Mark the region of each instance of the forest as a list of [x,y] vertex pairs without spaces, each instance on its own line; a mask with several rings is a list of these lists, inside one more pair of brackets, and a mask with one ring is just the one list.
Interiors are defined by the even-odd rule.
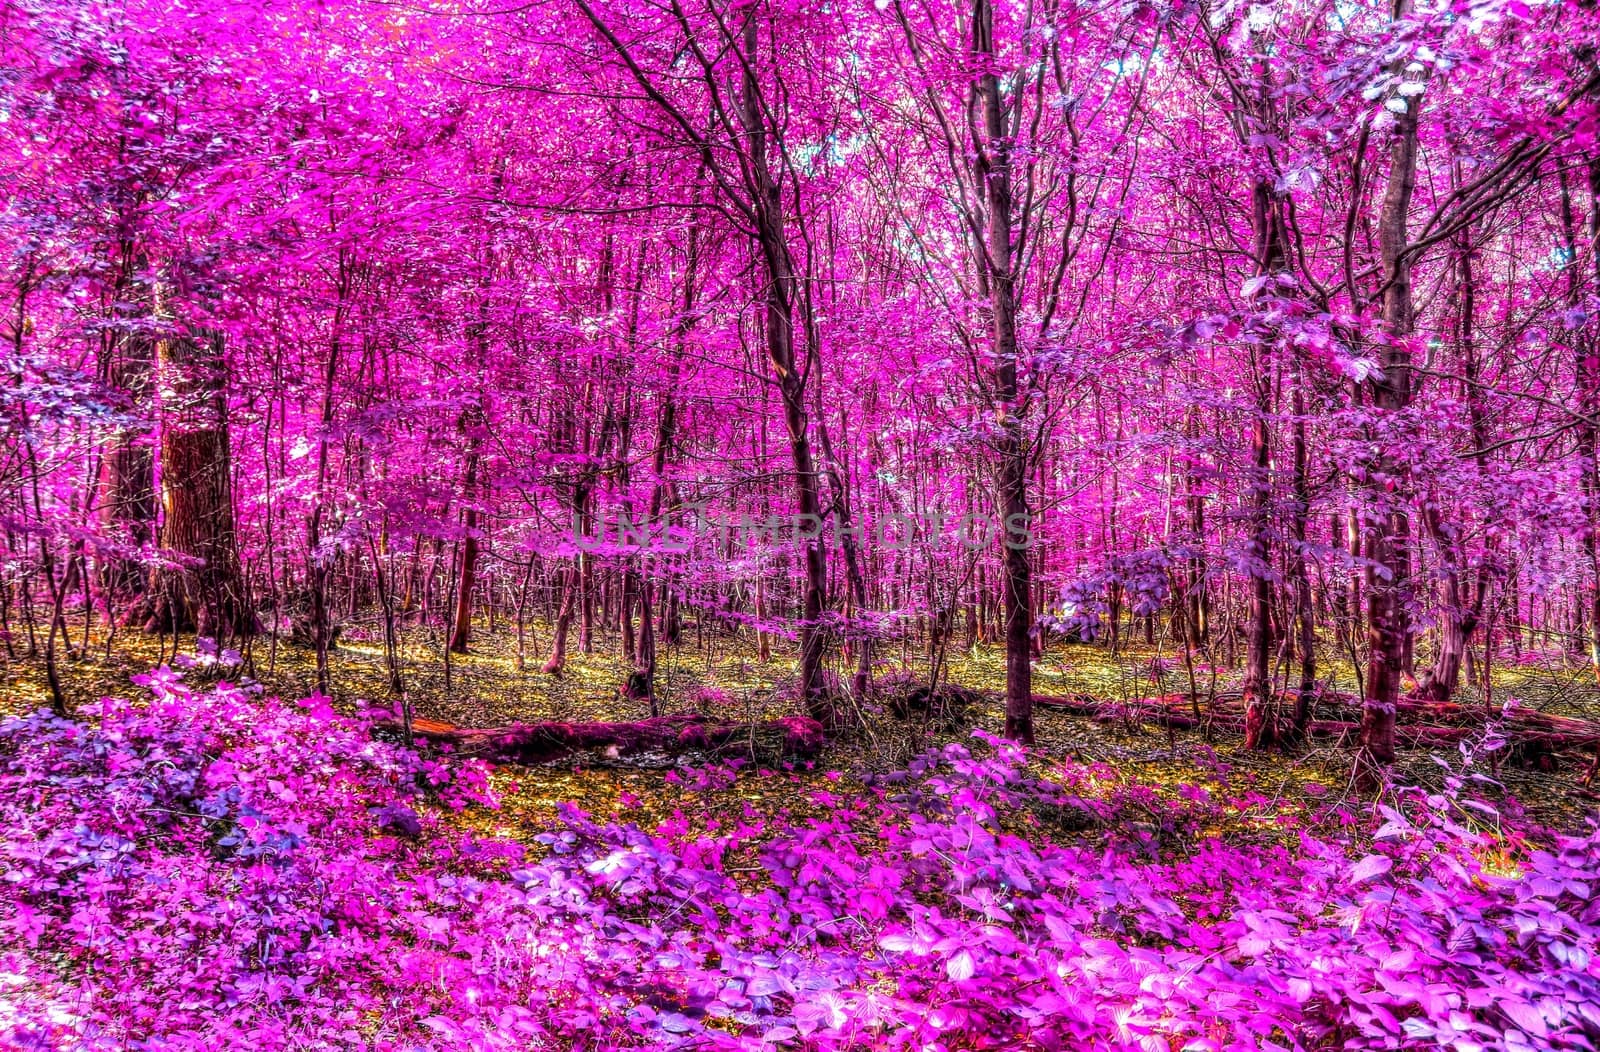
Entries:
[[1600,5],[1579,0],[0,0],[0,1050],[1131,1050],[1600,1050]]

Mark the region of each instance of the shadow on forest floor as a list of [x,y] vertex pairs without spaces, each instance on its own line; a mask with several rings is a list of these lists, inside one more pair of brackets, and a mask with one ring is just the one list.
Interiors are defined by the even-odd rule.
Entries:
[[[1100,766],[1106,783],[1139,784],[1164,794],[1182,783],[1208,786],[1261,802],[1254,812],[1241,811],[1231,835],[1272,835],[1277,816],[1297,801],[1320,808],[1352,798],[1348,751],[1328,744],[1291,754],[1247,752],[1232,734],[1208,742],[1202,732],[1165,730],[1040,710],[1036,716],[1042,767],[1058,756]],[[514,636],[480,630],[468,655],[451,655],[450,690],[446,690],[440,632],[412,629],[402,644],[402,676],[415,715],[469,727],[528,721],[638,720],[650,715],[646,703],[625,699],[618,690],[628,672],[614,635],[599,635],[589,655],[573,645],[562,677],[544,675],[531,645],[525,672],[516,668]],[[699,647],[691,630],[681,648],[662,647],[657,689],[663,713],[692,711],[732,721],[758,720],[794,711],[783,688],[795,671],[790,660],[759,661],[749,640],[723,636]],[[497,774],[501,788],[511,788],[505,809],[492,823],[498,829],[547,818],[561,802],[574,802],[600,816],[643,806],[660,817],[676,810],[661,771],[620,765],[585,767],[563,764]],[[1156,647],[1132,645],[1113,655],[1100,645],[1052,645],[1035,665],[1034,688],[1037,694],[1087,695],[1111,703],[1189,691],[1188,668]],[[968,741],[968,729],[927,726],[871,711],[865,729],[843,736],[802,780],[831,789],[840,776],[898,769],[919,752],[946,741]],[[1590,673],[1554,654],[1528,654],[1522,663],[1495,669],[1493,698],[1593,720],[1600,719],[1600,697]],[[62,661],[62,677],[70,706],[90,712],[99,696],[138,693],[127,677],[150,669],[161,655],[156,637],[120,631],[108,656],[103,635],[91,631],[89,656]],[[1496,774],[1535,822],[1571,829],[1595,813],[1594,797],[1577,786],[1585,765],[1570,761],[1553,774],[1502,767]],[[331,654],[333,690],[340,703],[392,704],[381,641],[350,631]],[[313,692],[314,656],[308,648],[262,638],[245,648],[245,672],[279,695],[299,697]],[[951,654],[946,678],[983,694],[985,701],[971,716],[974,727],[997,732],[1002,722],[1003,652],[993,645]],[[0,716],[48,705],[42,662],[20,652],[16,660],[0,660]],[[740,779],[739,798],[763,811],[795,802],[795,788],[786,778]],[[1421,751],[1401,753],[1398,780],[1428,786],[1438,785],[1446,770]],[[926,674],[926,663],[892,645],[880,658],[879,672]],[[1236,670],[1195,670],[1199,695],[1237,689]],[[1326,671],[1331,689],[1354,690],[1349,663],[1333,663]],[[195,640],[181,638],[178,653],[194,655]],[[1461,701],[1479,705],[1482,694],[1468,688]],[[541,624],[533,638],[548,638]]]

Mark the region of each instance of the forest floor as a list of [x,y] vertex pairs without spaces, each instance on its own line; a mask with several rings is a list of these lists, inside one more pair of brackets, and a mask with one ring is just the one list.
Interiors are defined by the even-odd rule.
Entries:
[[[1334,813],[1341,802],[1354,802],[1348,749],[1328,743],[1286,753],[1245,751],[1236,734],[1164,729],[1039,709],[1035,715],[1042,764],[1059,756],[1094,768],[1099,789],[1146,787],[1160,795],[1179,785],[1208,786],[1260,802],[1259,810],[1240,812],[1228,836],[1269,836],[1285,809]],[[624,698],[618,690],[628,671],[614,636],[597,635],[592,653],[581,653],[574,638],[565,673],[557,678],[538,671],[544,654],[529,645],[525,671],[517,670],[514,634],[479,630],[467,655],[453,654],[447,690],[438,631],[409,630],[402,643],[402,676],[413,715],[469,727],[528,721],[631,721],[649,717],[648,704]],[[969,739],[973,728],[997,731],[1002,722],[1003,650],[982,644],[950,654],[945,679],[983,694],[985,702],[961,727],[939,727],[868,711],[865,728],[839,736],[819,760],[780,773],[747,767],[723,802],[772,814],[801,798],[794,780],[814,789],[844,791],[870,772],[898,770],[928,747]],[[625,816],[636,823],[685,817],[679,805],[705,806],[705,793],[686,794],[668,759],[654,765],[588,757],[496,773],[505,808],[487,821],[496,833],[513,834],[542,825],[565,802],[599,816]],[[696,712],[735,723],[793,713],[791,661],[759,661],[752,641],[724,636],[698,647],[691,629],[681,647],[661,649],[657,692],[662,713]],[[1035,693],[1086,696],[1113,703],[1189,691],[1188,668],[1169,651],[1135,642],[1113,654],[1100,645],[1052,645],[1035,665]],[[70,707],[91,716],[97,698],[140,693],[128,680],[173,656],[173,640],[122,631],[107,651],[104,636],[91,630],[88,656],[61,660],[61,677]],[[1493,699],[1600,722],[1600,695],[1589,672],[1555,652],[1530,653],[1493,671]],[[1595,793],[1579,785],[1587,764],[1577,759],[1549,773],[1498,765],[1495,775],[1533,823],[1570,830],[1595,813]],[[263,638],[253,641],[243,669],[198,666],[191,676],[259,681],[270,693],[296,698],[314,693],[314,656],[308,648]],[[335,699],[345,705],[393,705],[381,642],[355,629],[330,654]],[[0,655],[0,717],[46,706],[50,700],[41,659]],[[1400,783],[1434,787],[1448,772],[1433,754],[1403,750],[1395,772]],[[926,661],[895,646],[880,656],[880,673],[904,667],[925,676]],[[1196,669],[1198,694],[1237,688],[1237,672]],[[1347,662],[1324,669],[1330,689],[1355,690],[1354,674]],[[177,642],[180,668],[196,653],[192,637]],[[1461,701],[1481,705],[1481,692],[1466,687]],[[547,640],[547,626],[539,625],[530,636]]]

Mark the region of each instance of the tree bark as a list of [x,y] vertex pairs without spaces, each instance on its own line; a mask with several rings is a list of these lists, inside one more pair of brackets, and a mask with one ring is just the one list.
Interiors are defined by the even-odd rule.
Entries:
[[1034,740],[1031,682],[1031,519],[1028,501],[1029,447],[1019,406],[1017,312],[1012,239],[1013,212],[1011,143],[1007,134],[999,78],[994,69],[994,13],[990,0],[976,0],[973,11],[972,50],[979,70],[976,87],[982,110],[983,138],[976,153],[974,176],[986,195],[987,230],[981,267],[987,279],[995,361],[992,398],[1000,427],[995,459],[997,504],[1001,512],[1002,598],[1005,616],[1006,683],[1004,735],[1011,740],[1031,744]]
[[[1272,616],[1273,587],[1271,514],[1273,486],[1271,462],[1271,420],[1274,385],[1270,358],[1263,356],[1253,363],[1255,402],[1251,433],[1251,458],[1249,514],[1250,602],[1250,619],[1244,687],[1246,704],[1245,747],[1255,750],[1276,744],[1280,735],[1270,667],[1273,645]],[[1288,258],[1282,206],[1267,178],[1261,176],[1252,187],[1252,224],[1255,235],[1255,279],[1269,279],[1255,296],[1275,296],[1278,291],[1272,279],[1287,270]]]
[[550,656],[542,668],[543,673],[559,676],[564,670],[568,637],[573,617],[580,572],[575,566],[566,570],[561,604],[552,635],[552,644]]
[[[1418,695],[1426,700],[1445,701],[1452,697],[1458,688],[1461,670],[1469,652],[1472,637],[1480,621],[1488,589],[1488,576],[1481,565],[1474,593],[1469,600],[1462,578],[1466,557],[1458,532],[1445,524],[1440,508],[1434,503],[1423,510],[1423,521],[1439,553],[1444,596],[1441,613],[1439,649],[1434,662],[1419,681]],[[1476,303],[1472,256],[1471,226],[1464,229],[1457,244],[1454,263],[1457,282],[1457,344],[1462,358],[1463,398],[1468,407],[1470,436],[1479,473],[1487,471],[1489,433],[1478,380],[1474,319]]]
[[[322,550],[322,526],[327,504],[330,467],[330,448],[329,431],[333,422],[339,362],[343,344],[343,329],[356,276],[355,266],[341,250],[337,271],[336,298],[330,342],[324,372],[317,442],[318,454],[315,494],[307,523],[306,567],[310,613],[309,631],[316,658],[316,691],[327,696],[331,690],[329,651],[334,639],[327,597],[336,553]],[[424,593],[424,608],[428,602]]]
[[[1251,535],[1249,546],[1250,572],[1250,622],[1244,683],[1246,705],[1245,746],[1250,749],[1265,748],[1275,743],[1277,738],[1275,703],[1270,665],[1273,646],[1272,631],[1272,576],[1270,542],[1270,434],[1267,417],[1270,407],[1263,395],[1258,401],[1251,431],[1252,494],[1250,503]],[[1270,385],[1270,379],[1257,377],[1258,387],[1265,388]]]
[[[1406,603],[1409,585],[1409,522],[1401,501],[1407,469],[1392,440],[1381,442],[1381,451],[1369,467],[1367,483],[1371,521],[1367,530],[1369,658],[1356,766],[1364,784],[1377,781],[1376,767],[1394,760],[1395,708],[1405,667],[1410,629]],[[1380,273],[1382,281],[1382,336],[1381,373],[1368,380],[1372,405],[1382,422],[1392,422],[1409,406],[1411,398],[1411,358],[1408,343],[1414,325],[1411,262],[1407,255],[1407,220],[1415,185],[1418,148],[1418,113],[1423,95],[1407,96],[1395,94],[1405,107],[1395,118],[1387,184],[1379,218]],[[1411,0],[1394,0],[1394,21],[1410,16]]]
[[219,641],[254,634],[258,624],[247,603],[236,546],[223,341],[220,334],[165,337],[157,345],[165,398],[161,439],[162,546],[188,563],[180,569],[158,568],[150,590],[154,606],[146,629],[175,632],[191,630]]
[[1311,501],[1306,411],[1303,389],[1304,376],[1297,364],[1293,397],[1294,423],[1293,427],[1294,501],[1291,515],[1294,549],[1289,558],[1294,585],[1295,615],[1298,631],[1299,682],[1293,714],[1293,731],[1296,738],[1303,737],[1310,719],[1316,684],[1316,661],[1315,606],[1307,557],[1307,530]]
[[480,408],[474,407],[463,414],[462,428],[471,431],[463,484],[463,526],[464,530],[456,606],[449,649],[456,653],[467,653],[471,635],[472,601],[476,583],[476,570],[479,551],[479,516],[477,497],[480,454],[479,444],[484,415]]
[[787,240],[782,193],[769,168],[766,127],[756,70],[758,66],[758,21],[753,10],[747,14],[743,32],[744,62],[742,113],[749,154],[758,245],[767,280],[764,288],[766,343],[781,395],[794,472],[798,532],[817,534],[802,541],[805,580],[800,627],[800,687],[808,713],[826,727],[833,727],[837,717],[831,699],[826,696],[822,680],[823,634],[821,620],[826,607],[827,578],[817,471],[811,447],[805,403],[806,377],[797,360],[794,339],[794,298],[798,290]]
[[1210,608],[1205,552],[1205,493],[1197,465],[1200,433],[1198,408],[1191,406],[1186,410],[1185,433],[1187,441],[1186,457],[1189,465],[1185,473],[1185,501],[1187,542],[1190,548],[1186,562],[1187,573],[1186,590],[1180,601],[1184,606],[1183,627],[1183,641],[1190,654],[1203,650],[1208,645]]
[[[1587,602],[1589,621],[1589,658],[1593,673],[1600,679],[1600,465],[1597,461],[1596,417],[1600,415],[1600,323],[1590,317],[1575,345],[1575,369],[1581,415],[1575,432],[1580,483],[1585,509],[1585,521],[1581,541],[1589,576]],[[1589,206],[1586,232],[1591,261],[1593,288],[1600,292],[1600,158],[1592,158],[1588,166]],[[1584,280],[1577,273],[1578,256],[1574,245],[1569,265],[1573,274],[1569,298],[1575,304],[1582,301]],[[1563,202],[1570,211],[1569,195],[1563,178]]]

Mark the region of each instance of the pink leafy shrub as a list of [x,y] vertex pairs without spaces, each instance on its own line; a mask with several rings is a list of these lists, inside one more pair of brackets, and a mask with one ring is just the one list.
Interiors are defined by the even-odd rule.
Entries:
[[[1060,782],[1029,776],[1020,751],[995,741],[933,752],[859,793],[813,791],[805,818],[758,816],[704,833],[679,820],[652,832],[567,811],[532,847],[476,836],[449,819],[454,808],[494,805],[481,766],[434,762],[372,738],[366,721],[337,716],[321,698],[288,704],[224,684],[201,693],[164,670],[147,678],[151,703],[107,700],[95,725],[37,715],[0,725],[0,1031],[8,1048],[478,1049],[668,1047],[977,1049],[1593,1048],[1600,1037],[1599,906],[1592,891],[1600,837],[1554,838],[1511,859],[1472,824],[1491,817],[1457,794],[1402,794],[1333,835],[1284,814],[1266,843],[1168,839],[1264,801],[1199,790],[1088,795],[1086,769],[1069,766]],[[737,791],[730,768],[679,781],[685,793]],[[1097,832],[1052,836],[1047,815],[1078,812]]]

